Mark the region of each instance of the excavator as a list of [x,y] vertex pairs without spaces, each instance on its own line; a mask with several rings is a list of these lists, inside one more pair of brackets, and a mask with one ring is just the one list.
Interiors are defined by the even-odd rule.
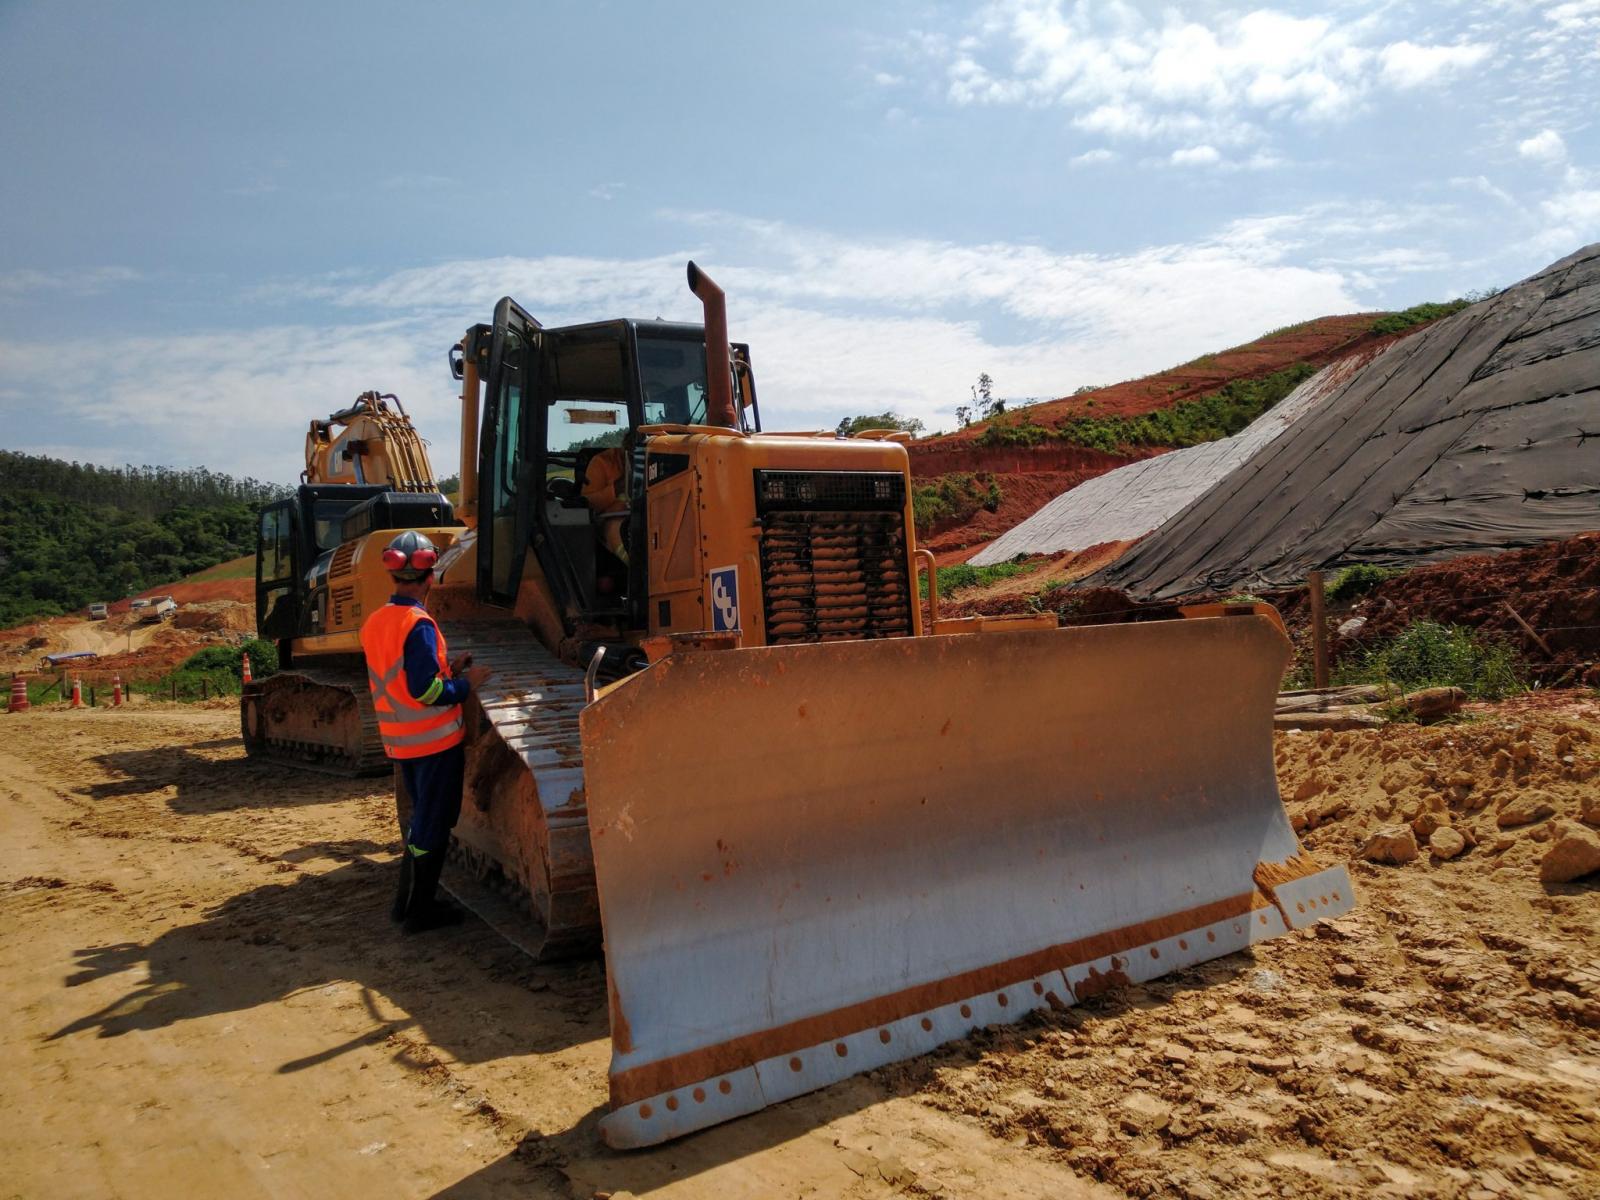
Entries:
[[[1173,608],[1170,619],[1058,629],[1055,616],[945,618],[932,554],[915,544],[909,459],[901,435],[763,432],[749,346],[729,342],[723,291],[691,262],[687,282],[704,307],[703,324],[625,319],[547,329],[509,297],[450,350],[461,399],[460,502],[444,497],[399,401],[372,392],[309,430],[305,482],[293,498],[262,509],[257,587],[259,633],[278,641],[282,670],[246,686],[240,714],[247,751],[260,758],[352,774],[385,769],[358,643],[360,624],[390,593],[380,552],[397,529],[420,529],[442,550],[429,606],[451,646],[495,674],[469,702],[465,794],[444,883],[502,934],[544,960],[605,951],[612,1050],[606,1141],[617,1148],[656,1144],[1008,1021],[1233,952],[1350,909],[1355,900],[1345,867],[1318,865],[1300,847],[1276,790],[1270,732],[1274,697],[1291,650],[1277,613],[1260,603]],[[410,804],[396,773],[401,824]]]

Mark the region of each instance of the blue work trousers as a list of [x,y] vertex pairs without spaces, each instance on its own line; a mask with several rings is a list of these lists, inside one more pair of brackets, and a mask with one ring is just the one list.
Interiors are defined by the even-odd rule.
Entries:
[[447,848],[451,831],[459,818],[464,781],[464,747],[458,745],[442,752],[417,758],[398,760],[406,788],[412,799],[410,826],[406,833],[406,840],[413,853],[443,852]]

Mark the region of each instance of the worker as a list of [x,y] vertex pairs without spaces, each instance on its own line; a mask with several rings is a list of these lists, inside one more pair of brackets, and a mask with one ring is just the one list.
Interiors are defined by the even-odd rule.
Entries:
[[409,530],[394,536],[381,557],[395,584],[389,603],[368,616],[360,631],[384,752],[397,762],[412,803],[409,825],[404,830],[399,886],[391,915],[409,934],[462,921],[460,910],[435,897],[452,828],[459,817],[464,777],[464,700],[492,676],[489,667],[472,666],[470,654],[449,662],[445,639],[423,605],[431,588],[438,554],[429,537]]
[[625,439],[623,446],[602,449],[589,459],[583,470],[582,496],[595,516],[598,540],[602,546],[624,565],[630,561],[623,532],[629,508],[627,481],[627,459],[630,439]]

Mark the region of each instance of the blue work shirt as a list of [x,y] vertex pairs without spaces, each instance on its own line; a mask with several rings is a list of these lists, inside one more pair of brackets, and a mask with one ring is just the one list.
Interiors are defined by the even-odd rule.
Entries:
[[[403,651],[404,666],[408,690],[412,698],[420,702],[440,673],[436,626],[430,621],[417,623],[407,637]],[[436,706],[445,706],[463,703],[470,693],[470,684],[464,679],[450,678],[443,680],[442,690],[430,703]],[[393,604],[423,608],[418,600],[394,594],[389,601]]]

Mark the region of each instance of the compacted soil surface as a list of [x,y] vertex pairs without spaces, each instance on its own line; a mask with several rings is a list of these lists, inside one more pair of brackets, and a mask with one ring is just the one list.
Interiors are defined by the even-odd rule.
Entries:
[[[597,1138],[608,1053],[602,964],[533,965],[482,925],[405,939],[386,920],[397,838],[386,780],[345,781],[254,764],[243,756],[232,706],[0,713],[0,977],[4,977],[0,1143],[8,1196],[751,1196],[873,1197],[1600,1196],[1600,890],[1595,879],[1541,884],[1538,865],[1553,840],[1582,825],[1600,751],[1600,707],[1584,692],[1475,712],[1465,725],[1278,737],[1279,779],[1311,850],[1326,861],[1354,858],[1359,908],[1339,921],[1015,1027],[979,1031],[967,1041],[648,1152],[612,1153]],[[1474,839],[1457,857],[1375,865],[1361,856],[1372,833],[1402,824],[1427,834],[1447,825]]]

